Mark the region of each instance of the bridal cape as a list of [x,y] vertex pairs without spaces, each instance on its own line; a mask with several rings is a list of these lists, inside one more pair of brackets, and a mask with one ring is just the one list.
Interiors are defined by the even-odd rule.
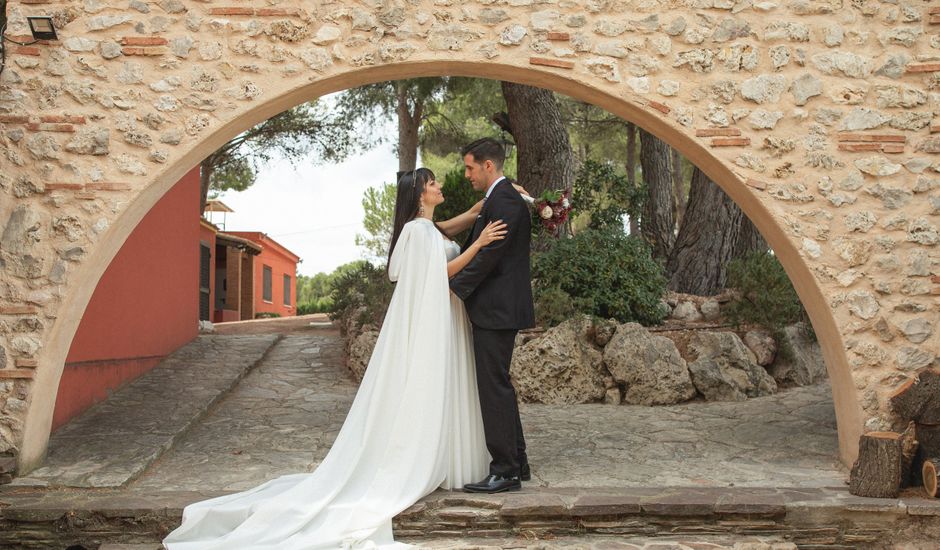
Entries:
[[250,490],[186,506],[182,524],[163,541],[168,550],[260,549],[303,550],[334,548],[405,548],[392,538],[392,518],[438,487],[455,488],[484,477],[490,461],[485,446],[474,368],[469,324],[461,301],[449,292],[445,262],[460,251],[453,243],[446,242],[431,221],[419,218],[405,225],[389,263],[389,277],[397,283],[369,365],[344,424],[327,456],[314,472],[282,476]]

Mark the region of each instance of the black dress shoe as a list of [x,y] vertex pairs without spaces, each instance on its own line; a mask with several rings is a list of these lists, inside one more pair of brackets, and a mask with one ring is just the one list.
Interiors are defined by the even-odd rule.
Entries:
[[520,477],[521,481],[531,481],[531,473],[529,464],[526,463],[521,466],[520,471]]
[[490,474],[483,480],[479,482],[464,485],[464,491],[471,493],[497,493],[511,491],[517,491],[521,489],[521,483],[518,476],[506,477],[500,476],[496,474]]

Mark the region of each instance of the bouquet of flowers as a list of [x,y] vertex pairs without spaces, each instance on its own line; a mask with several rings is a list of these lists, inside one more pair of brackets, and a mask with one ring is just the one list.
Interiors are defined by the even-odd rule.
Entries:
[[557,190],[555,191],[545,191],[539,198],[534,200],[533,204],[534,208],[534,214],[544,229],[553,235],[557,235],[558,229],[568,220],[572,207],[570,197],[570,190]]

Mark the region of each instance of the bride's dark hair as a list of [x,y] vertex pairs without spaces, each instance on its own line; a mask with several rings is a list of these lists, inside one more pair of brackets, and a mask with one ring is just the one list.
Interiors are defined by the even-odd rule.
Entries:
[[[405,173],[398,179],[393,229],[388,255],[389,264],[392,254],[405,224],[415,219],[418,215],[420,204],[420,198],[428,182],[435,179],[434,173],[426,168],[420,168]],[[442,234],[447,235],[435,224],[435,225]]]

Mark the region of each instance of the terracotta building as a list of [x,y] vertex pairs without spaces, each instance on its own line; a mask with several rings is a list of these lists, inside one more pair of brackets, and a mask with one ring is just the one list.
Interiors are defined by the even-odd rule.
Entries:
[[56,397],[52,428],[58,428],[120,387],[150,370],[168,355],[196,337],[200,320],[219,322],[253,319],[264,313],[292,316],[296,314],[296,267],[300,257],[261,232],[226,233],[199,215],[200,178],[197,166],[184,176],[143,218],[114,257],[97,285],[70,346]]
[[301,258],[263,232],[231,231],[224,234],[229,238],[239,238],[260,248],[260,252],[253,257],[253,269],[244,264],[242,270],[251,270],[254,283],[253,287],[254,291],[253,307],[254,317],[266,314],[275,314],[282,317],[296,315],[296,267]]
[[165,357],[198,336],[199,292],[195,283],[199,274],[199,250],[195,243],[200,239],[199,208],[200,181],[198,167],[185,175],[143,218],[114,257],[98,283],[71,343],[58,389],[53,416],[53,429],[57,428],[92,405],[106,398],[109,393],[153,368]]

